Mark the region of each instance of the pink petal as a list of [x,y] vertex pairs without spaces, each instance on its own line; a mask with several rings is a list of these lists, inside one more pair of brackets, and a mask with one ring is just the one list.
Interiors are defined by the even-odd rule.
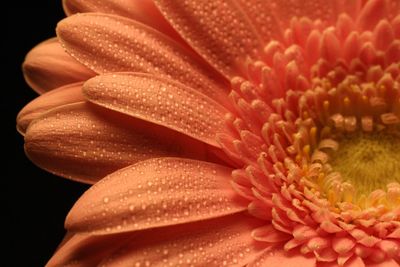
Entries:
[[17,129],[21,134],[25,134],[27,128],[31,121],[35,119],[47,111],[53,108],[67,104],[85,101],[85,99],[81,91],[83,83],[81,82],[67,85],[53,90],[46,93],[38,97],[25,106],[19,113],[17,117]]
[[198,90],[228,106],[227,96],[228,88],[220,76],[198,61],[195,54],[184,49],[176,42],[159,32],[142,24],[126,18],[112,15],[96,13],[84,13],[69,17],[58,23],[57,33],[66,50],[78,60],[91,69],[98,73],[125,71],[152,73],[165,78],[173,79]]
[[400,227],[397,227],[394,231],[387,236],[388,238],[392,238],[399,239],[400,237]]
[[393,63],[397,63],[400,59],[400,40],[396,40],[389,46],[385,54],[385,61],[387,65],[389,65]]
[[318,19],[325,22],[332,23],[336,18],[337,13],[335,3],[337,1],[314,0],[310,0],[304,1],[297,0],[293,1],[267,1],[269,8],[265,8],[267,9],[258,11],[263,14],[268,12],[274,13],[277,18],[281,24],[282,29],[289,28],[292,18],[296,17],[300,18],[303,17],[307,17],[312,20],[316,20]]
[[352,1],[346,0],[337,0],[332,2],[336,2],[336,3],[339,15],[341,12],[349,14],[352,18],[356,18],[358,15],[362,7],[363,0],[350,0]]
[[330,63],[334,64],[339,56],[340,56],[340,44],[338,39],[333,31],[325,31],[323,34],[321,44],[321,49],[320,47],[321,52],[321,56],[327,60]]
[[104,259],[99,266],[110,266],[114,267],[121,266],[160,266],[244,266],[255,258],[260,253],[260,249],[250,235],[250,230],[258,223],[246,215],[240,213],[220,218],[193,223],[162,228],[149,231],[140,231],[137,235],[133,236],[129,243],[122,247],[108,258]]
[[142,160],[155,157],[170,156],[179,156],[196,158],[200,159],[208,157],[205,145],[174,132],[156,126],[115,112],[105,110],[88,103],[78,103],[63,106],[47,112],[30,124],[25,137],[25,150],[30,159],[39,166],[55,174],[88,183],[93,183],[104,176],[121,168]]
[[67,229],[74,231],[86,231],[98,233],[123,232],[184,223],[213,218],[246,210],[246,204],[237,202],[237,196],[230,186],[229,182],[231,178],[231,169],[218,165],[204,162],[178,158],[159,158],[140,162],[111,174],[102,180],[86,192],[74,206],[68,216],[66,222]]
[[326,220],[321,223],[320,228],[322,229],[328,233],[334,233],[343,232],[343,229],[338,226],[338,225],[333,223],[330,221]]
[[104,0],[100,1],[94,0],[63,0],[63,6],[66,14],[70,16],[76,13],[84,13],[93,12],[111,14],[122,16],[132,19],[145,24],[164,33],[169,35],[175,39],[180,39],[179,35],[173,29],[161,14],[154,4],[153,0]]
[[332,248],[339,254],[344,254],[350,251],[355,245],[355,240],[349,237],[334,237],[332,240]]
[[386,18],[388,13],[387,12],[386,0],[371,0],[366,2],[366,3],[363,7],[358,18],[357,22],[359,29],[364,31],[368,30],[372,30],[378,23],[380,20]]
[[282,29],[280,24],[279,24],[281,17],[274,13],[274,5],[270,1],[258,0],[239,0],[238,4],[243,11],[244,11],[248,18],[259,34],[266,45],[271,39],[282,39],[283,34]]
[[392,26],[391,26],[387,20],[381,20],[378,24],[374,30],[373,35],[373,39],[375,47],[379,50],[385,51],[388,47],[394,40],[395,38]]
[[62,243],[59,248],[46,265],[46,267],[59,267],[61,266],[78,267],[97,266],[101,262],[103,258],[109,255],[126,242],[129,235],[124,234],[114,235],[110,235],[94,236],[82,234],[74,234]]
[[367,267],[398,267],[400,266],[399,262],[398,264],[394,259],[386,259],[385,261],[378,263],[368,263]]
[[272,267],[283,267],[290,266],[307,267],[311,267],[316,266],[316,262],[314,257],[307,257],[298,252],[299,251],[288,252],[278,249],[275,250],[272,248],[266,250],[261,256],[254,261],[247,265],[247,267],[257,267],[261,266]]
[[347,261],[346,260],[345,266],[348,267],[363,267],[367,266],[365,265],[363,260],[359,257],[358,256],[354,256],[351,258]]
[[56,38],[53,38],[41,43],[32,49],[27,55],[23,64],[23,71],[26,82],[38,93],[43,93],[67,84],[84,81],[95,75],[95,73],[85,67],[78,62],[66,53]]
[[138,73],[120,73],[118,74],[105,74],[94,78],[85,83],[84,88],[84,93],[90,101],[102,106],[127,114],[131,116],[164,126],[182,133],[213,146],[219,147],[215,138],[217,133],[224,132],[224,116],[228,111],[216,102],[208,97],[190,88],[178,83],[151,75]]
[[237,64],[239,57],[250,56],[254,54],[254,49],[259,49],[263,43],[259,34],[251,23],[249,19],[237,3],[233,1],[216,0],[212,1],[190,0],[186,1],[166,0],[155,0],[156,4],[167,19],[172,25],[195,50],[208,62],[227,77],[233,77],[239,68]]
[[251,234],[254,239],[258,241],[273,243],[281,242],[289,240],[292,236],[277,230],[271,225],[267,225],[260,227],[253,230]]

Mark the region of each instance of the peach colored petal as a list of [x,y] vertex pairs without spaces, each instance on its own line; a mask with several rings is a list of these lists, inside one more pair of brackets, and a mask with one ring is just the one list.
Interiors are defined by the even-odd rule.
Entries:
[[19,113],[17,117],[17,128],[20,133],[24,135],[27,128],[31,122],[33,120],[40,116],[40,115],[53,108],[67,104],[75,103],[84,101],[85,99],[82,93],[82,88],[83,82],[78,82],[80,83],[69,84],[45,93],[42,95],[36,98],[24,107]]
[[254,260],[254,261],[247,265],[247,267],[254,267],[263,266],[274,267],[299,266],[310,267],[317,266],[316,261],[314,257],[307,257],[297,252],[286,252],[280,249],[268,248],[260,257]]
[[83,13],[94,12],[112,14],[126,17],[145,24],[170,36],[176,40],[180,40],[181,38],[165,19],[157,8],[152,0],[105,0],[101,1],[93,0],[63,0],[63,7],[66,14],[70,16],[76,13]]
[[238,59],[245,55],[250,56],[254,54],[254,50],[259,48],[263,45],[262,38],[250,21],[248,17],[238,3],[233,0],[226,1],[222,0],[207,1],[195,0],[182,1],[168,0],[156,0],[155,2],[167,19],[172,25],[195,50],[208,62],[228,78],[234,76],[238,69]]
[[246,202],[237,202],[239,198],[229,185],[230,176],[232,169],[219,165],[198,161],[179,158],[160,158],[143,161],[118,171],[109,175],[93,186],[77,201],[67,217],[66,228],[71,231],[78,232],[83,231],[98,234],[105,234],[119,232],[124,232],[178,224],[220,217],[246,210]]
[[199,63],[194,53],[188,51],[173,40],[159,32],[142,24],[126,18],[112,15],[96,13],[84,13],[69,17],[58,23],[57,34],[68,52],[83,64],[98,73],[125,71],[152,73],[162,77],[176,80],[200,91],[222,103],[229,106],[226,96],[229,88],[218,74],[213,72],[205,63]]
[[139,161],[149,158],[167,156],[178,156],[202,159],[208,157],[205,145],[182,135],[112,111],[106,110],[88,103],[76,103],[53,109],[33,121],[28,128],[25,137],[25,149],[28,156],[35,164],[55,174],[88,183],[93,183],[110,173]]
[[26,82],[38,93],[43,93],[67,84],[84,81],[95,75],[95,73],[83,66],[65,52],[56,38],[52,38],[39,44],[28,53],[23,64],[23,71]]
[[242,213],[237,214],[211,220],[207,220],[199,222],[156,229],[149,231],[140,231],[137,235],[132,238],[130,242],[123,246],[108,258],[104,259],[99,266],[110,266],[114,267],[121,266],[152,266],[156,267],[160,266],[243,266],[256,257],[260,253],[260,249],[249,234],[250,229],[259,222],[254,220]]
[[120,235],[93,236],[82,234],[74,234],[62,243],[59,248],[48,262],[45,267],[67,266],[72,267],[79,267],[96,266],[101,262],[103,258],[110,254],[120,246],[124,244],[129,236],[127,235]]
[[94,78],[88,81],[84,85],[84,93],[91,102],[119,112],[170,128],[213,146],[219,147],[215,139],[216,132],[224,132],[224,116],[228,111],[212,99],[198,92],[179,83],[148,74],[136,73],[117,73],[115,74],[105,74]]

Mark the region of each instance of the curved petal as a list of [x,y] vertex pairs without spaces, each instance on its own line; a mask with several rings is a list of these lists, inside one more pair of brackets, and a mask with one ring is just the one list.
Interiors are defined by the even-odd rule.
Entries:
[[180,266],[184,265],[205,266],[243,266],[256,257],[260,252],[260,248],[250,236],[250,230],[259,222],[242,213],[237,214],[211,220],[169,227],[165,227],[148,231],[141,231],[127,243],[109,257],[103,260],[100,265],[116,267],[119,266],[130,266],[134,264],[141,266],[151,265],[155,267],[162,266]]
[[307,257],[303,255],[298,251],[294,252],[287,252],[283,250],[279,249],[269,248],[258,258],[246,266],[249,267],[266,266],[271,267],[294,266],[299,266],[310,267],[317,266],[316,263],[315,257]]
[[175,132],[108,110],[96,106],[89,103],[76,103],[53,109],[33,121],[28,128],[25,137],[25,149],[29,158],[40,167],[58,175],[88,183],[93,183],[108,174],[139,161],[155,157],[172,156],[178,156],[209,160],[207,147],[203,144]]
[[97,266],[105,257],[109,255],[115,250],[126,242],[129,236],[130,235],[112,235],[94,236],[82,234],[75,234],[60,245],[59,249],[55,253],[46,265],[46,267],[57,267],[61,266],[78,267]]
[[366,1],[366,3],[363,7],[357,19],[357,24],[360,30],[364,31],[371,30],[377,25],[380,20],[386,18],[388,14],[388,11],[387,0],[369,0],[371,1]]
[[[177,266],[180,260],[184,259],[185,263],[197,266],[204,266],[209,263],[213,266],[221,266],[229,264],[229,266],[243,266],[259,254],[260,248],[250,237],[249,233],[252,228],[260,223],[243,214],[236,214],[230,216],[194,223],[135,232],[105,235],[93,235],[76,234],[62,245],[53,256],[45,267],[66,266],[78,267],[91,266],[130,266],[136,262],[136,266],[145,266],[151,263],[151,266]],[[168,261],[173,265],[164,265]],[[123,253],[128,257],[123,259]],[[118,252],[112,255],[114,251]]]
[[167,0],[155,0],[156,4],[167,19],[172,25],[195,50],[208,62],[221,73],[226,77],[230,78],[237,75],[239,68],[238,61],[241,57],[252,56],[256,50],[260,49],[263,44],[261,37],[240,6],[235,0],[216,0],[212,1],[190,0],[185,1]]
[[170,128],[213,146],[218,147],[215,137],[218,132],[224,132],[224,116],[228,111],[212,99],[198,92],[179,83],[147,74],[139,73],[117,73],[115,74],[105,74],[94,78],[86,82],[83,90],[88,100],[94,103],[119,112]]
[[176,42],[159,32],[142,24],[129,19],[113,15],[93,13],[85,13],[72,16],[59,22],[57,29],[57,34],[68,52],[85,65],[98,73],[125,71],[152,73],[167,78],[171,78],[192,87],[213,98],[225,105],[229,105],[226,97],[229,88],[218,74],[214,72],[204,64],[198,62],[195,58],[195,54],[184,49]]
[[43,93],[67,84],[84,81],[94,76],[96,74],[78,62],[65,52],[56,38],[52,38],[39,44],[28,53],[23,64],[23,71],[26,82],[38,93]]
[[69,16],[78,13],[83,13],[94,12],[112,14],[122,16],[141,22],[170,36],[176,40],[180,40],[181,38],[160,13],[152,0],[104,0],[100,1],[94,0],[63,0],[63,6],[65,13]]
[[20,133],[24,135],[31,121],[38,117],[42,114],[52,109],[62,105],[80,102],[84,101],[85,99],[82,93],[83,82],[78,83],[70,84],[53,90],[45,93],[42,95],[36,98],[24,107],[19,113],[17,117],[17,128]]
[[117,233],[185,223],[214,218],[246,210],[246,203],[239,202],[236,194],[231,188],[229,183],[232,169],[220,165],[198,161],[179,158],[160,158],[143,161],[118,171],[109,175],[93,186],[77,201],[67,217],[66,228],[71,231],[78,232],[82,231],[97,234]]
[[336,2],[337,8],[337,14],[344,13],[348,14],[352,18],[356,18],[358,15],[362,7],[364,0],[354,0],[350,1],[346,0],[337,0],[331,2]]

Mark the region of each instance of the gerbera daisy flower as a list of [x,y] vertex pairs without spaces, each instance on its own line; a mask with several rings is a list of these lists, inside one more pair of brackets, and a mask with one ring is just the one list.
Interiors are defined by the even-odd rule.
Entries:
[[46,92],[26,106],[18,116],[18,130],[25,135],[25,149],[30,159],[39,166],[55,174],[78,181],[94,184],[76,203],[68,215],[65,224],[68,234],[47,266],[292,266],[296,264],[307,266],[399,266],[400,262],[400,183],[400,95],[399,91],[400,31],[399,2],[382,0],[356,1],[241,1],[179,1],[165,0],[145,1],[91,1],[65,0],[64,5],[67,16],[57,27],[57,37],[40,44],[28,54],[24,67],[27,82],[39,93]]

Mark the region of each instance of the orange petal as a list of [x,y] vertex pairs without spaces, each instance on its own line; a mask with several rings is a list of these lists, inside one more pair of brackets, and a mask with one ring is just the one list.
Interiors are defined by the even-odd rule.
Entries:
[[84,93],[91,102],[119,112],[170,128],[213,146],[218,147],[215,137],[218,132],[224,132],[224,116],[228,111],[212,99],[198,92],[179,83],[147,74],[137,73],[119,73],[117,74],[105,74],[94,78],[88,81],[84,85]]
[[93,0],[63,0],[63,7],[67,15],[70,16],[76,13],[81,13],[96,12],[100,13],[113,14],[126,17],[145,24],[170,36],[176,40],[181,38],[165,19],[157,8],[152,0],[105,0],[101,1]]
[[275,249],[271,248],[265,251],[261,256],[254,261],[247,265],[247,267],[251,267],[264,266],[273,267],[294,266],[298,266],[311,267],[316,266],[316,261],[314,257],[307,257],[303,255],[298,251],[288,252],[278,249],[274,250]]
[[30,124],[25,135],[25,150],[30,159],[41,168],[61,176],[88,183],[93,183],[106,175],[119,169],[145,159],[166,156],[178,156],[202,159],[207,158],[207,150],[205,145],[201,143],[176,133],[118,113],[100,108],[89,103],[76,103],[53,109],[41,116]]
[[41,43],[32,49],[27,55],[23,64],[23,71],[26,82],[38,93],[43,93],[67,84],[84,81],[95,75],[95,73],[85,67],[78,62],[66,53],[56,38],[53,38]]
[[46,265],[46,267],[66,266],[73,267],[78,267],[97,266],[101,262],[103,258],[109,255],[120,246],[124,244],[129,236],[127,235],[113,235],[93,236],[81,234],[75,234],[64,242],[52,257]]
[[31,121],[35,119],[47,111],[53,108],[67,104],[75,103],[84,101],[85,99],[82,93],[82,88],[83,82],[71,84],[53,90],[45,93],[32,101],[23,108],[19,113],[17,117],[17,129],[21,134],[25,134],[27,128]]
[[142,231],[133,237],[130,242],[123,246],[108,258],[101,262],[100,266],[113,266],[111,267],[124,266],[167,266],[244,266],[252,260],[260,253],[253,240],[250,235],[250,231],[257,222],[241,213],[212,220],[207,220],[199,222],[170,227],[165,227],[148,231]]
[[197,62],[195,54],[184,49],[176,42],[159,32],[142,24],[129,19],[113,15],[92,13],[85,13],[72,16],[59,22],[57,29],[57,34],[68,52],[84,64],[98,73],[103,73],[123,71],[129,71],[151,73],[167,78],[171,78],[198,90],[224,104],[228,103],[226,96],[229,89],[218,74],[214,73],[207,65]]
[[160,158],[143,161],[113,173],[103,179],[91,188],[79,199],[70,212],[66,221],[66,228],[75,232],[83,231],[98,234],[102,234],[131,231],[190,222],[218,217],[246,210],[246,204],[238,201],[237,196],[230,186],[231,169],[220,165],[205,162],[179,158]]
[[172,25],[195,50],[208,62],[224,75],[227,77],[233,77],[239,68],[237,64],[240,57],[250,56],[254,54],[254,50],[259,49],[263,44],[261,37],[238,3],[232,0],[227,1],[223,0],[206,1],[196,0],[181,1],[171,0],[156,0],[155,2],[167,19]]

